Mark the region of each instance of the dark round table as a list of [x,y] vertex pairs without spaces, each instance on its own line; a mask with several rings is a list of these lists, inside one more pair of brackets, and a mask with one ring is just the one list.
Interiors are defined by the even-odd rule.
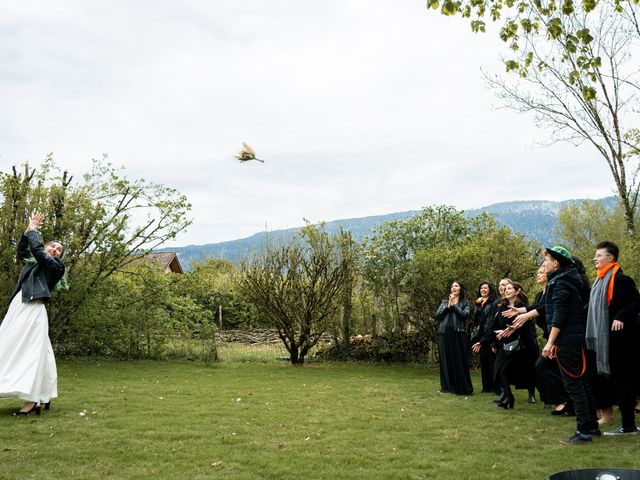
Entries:
[[549,480],[640,480],[640,470],[636,469],[627,469],[603,467],[601,468],[597,468],[581,469],[559,472],[552,474],[549,478]]

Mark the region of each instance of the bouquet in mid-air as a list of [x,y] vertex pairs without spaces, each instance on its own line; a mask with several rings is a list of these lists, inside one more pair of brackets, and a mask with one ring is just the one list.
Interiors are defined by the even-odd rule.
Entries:
[[244,163],[248,161],[255,160],[264,163],[264,160],[257,158],[254,151],[247,143],[243,142],[242,144],[243,146],[242,150],[234,157],[239,161]]

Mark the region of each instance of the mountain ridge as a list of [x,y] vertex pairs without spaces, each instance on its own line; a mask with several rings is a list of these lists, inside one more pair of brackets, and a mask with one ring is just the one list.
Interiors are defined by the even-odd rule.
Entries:
[[[598,199],[572,199],[560,201],[538,200],[520,200],[500,202],[475,209],[464,210],[465,214],[474,216],[484,212],[493,216],[499,224],[504,225],[532,240],[544,245],[554,244],[555,230],[559,210],[568,205],[585,201],[604,203],[607,208],[614,208],[617,201],[616,197],[606,197]],[[235,262],[264,250],[267,244],[286,241],[298,232],[301,226],[267,232],[259,232],[244,238],[214,243],[159,249],[157,251],[171,251],[176,252],[184,268],[189,269],[194,261],[199,262],[211,257],[227,259]],[[329,233],[336,233],[341,227],[352,232],[354,239],[358,241],[371,234],[374,228],[389,220],[406,219],[418,214],[422,210],[410,210],[386,214],[335,220],[324,222],[325,227]]]

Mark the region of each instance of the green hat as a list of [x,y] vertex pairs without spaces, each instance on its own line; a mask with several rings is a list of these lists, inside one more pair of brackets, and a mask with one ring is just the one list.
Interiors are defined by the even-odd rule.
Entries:
[[569,265],[574,264],[573,258],[567,249],[562,246],[556,245],[556,246],[544,249],[550,256],[556,260],[562,265]]

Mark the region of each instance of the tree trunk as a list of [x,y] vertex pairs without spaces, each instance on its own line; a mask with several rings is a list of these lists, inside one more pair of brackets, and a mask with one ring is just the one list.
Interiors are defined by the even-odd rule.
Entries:
[[299,348],[295,340],[290,339],[290,349],[289,347],[290,358],[291,364],[295,365],[302,364],[304,360],[304,357],[300,357],[299,354]]
[[631,204],[627,195],[622,193],[621,188],[619,188],[619,202],[622,207],[625,221],[625,227],[626,233],[629,238],[635,238],[635,208]]
[[343,311],[342,334],[343,339],[342,352],[344,356],[348,357],[350,353],[350,329],[352,306],[352,298],[351,283],[349,280],[349,283],[345,290],[343,301]]
[[364,301],[362,301],[361,304],[364,330],[364,334],[370,334],[372,331],[372,325],[371,318],[368,306],[366,305]]

